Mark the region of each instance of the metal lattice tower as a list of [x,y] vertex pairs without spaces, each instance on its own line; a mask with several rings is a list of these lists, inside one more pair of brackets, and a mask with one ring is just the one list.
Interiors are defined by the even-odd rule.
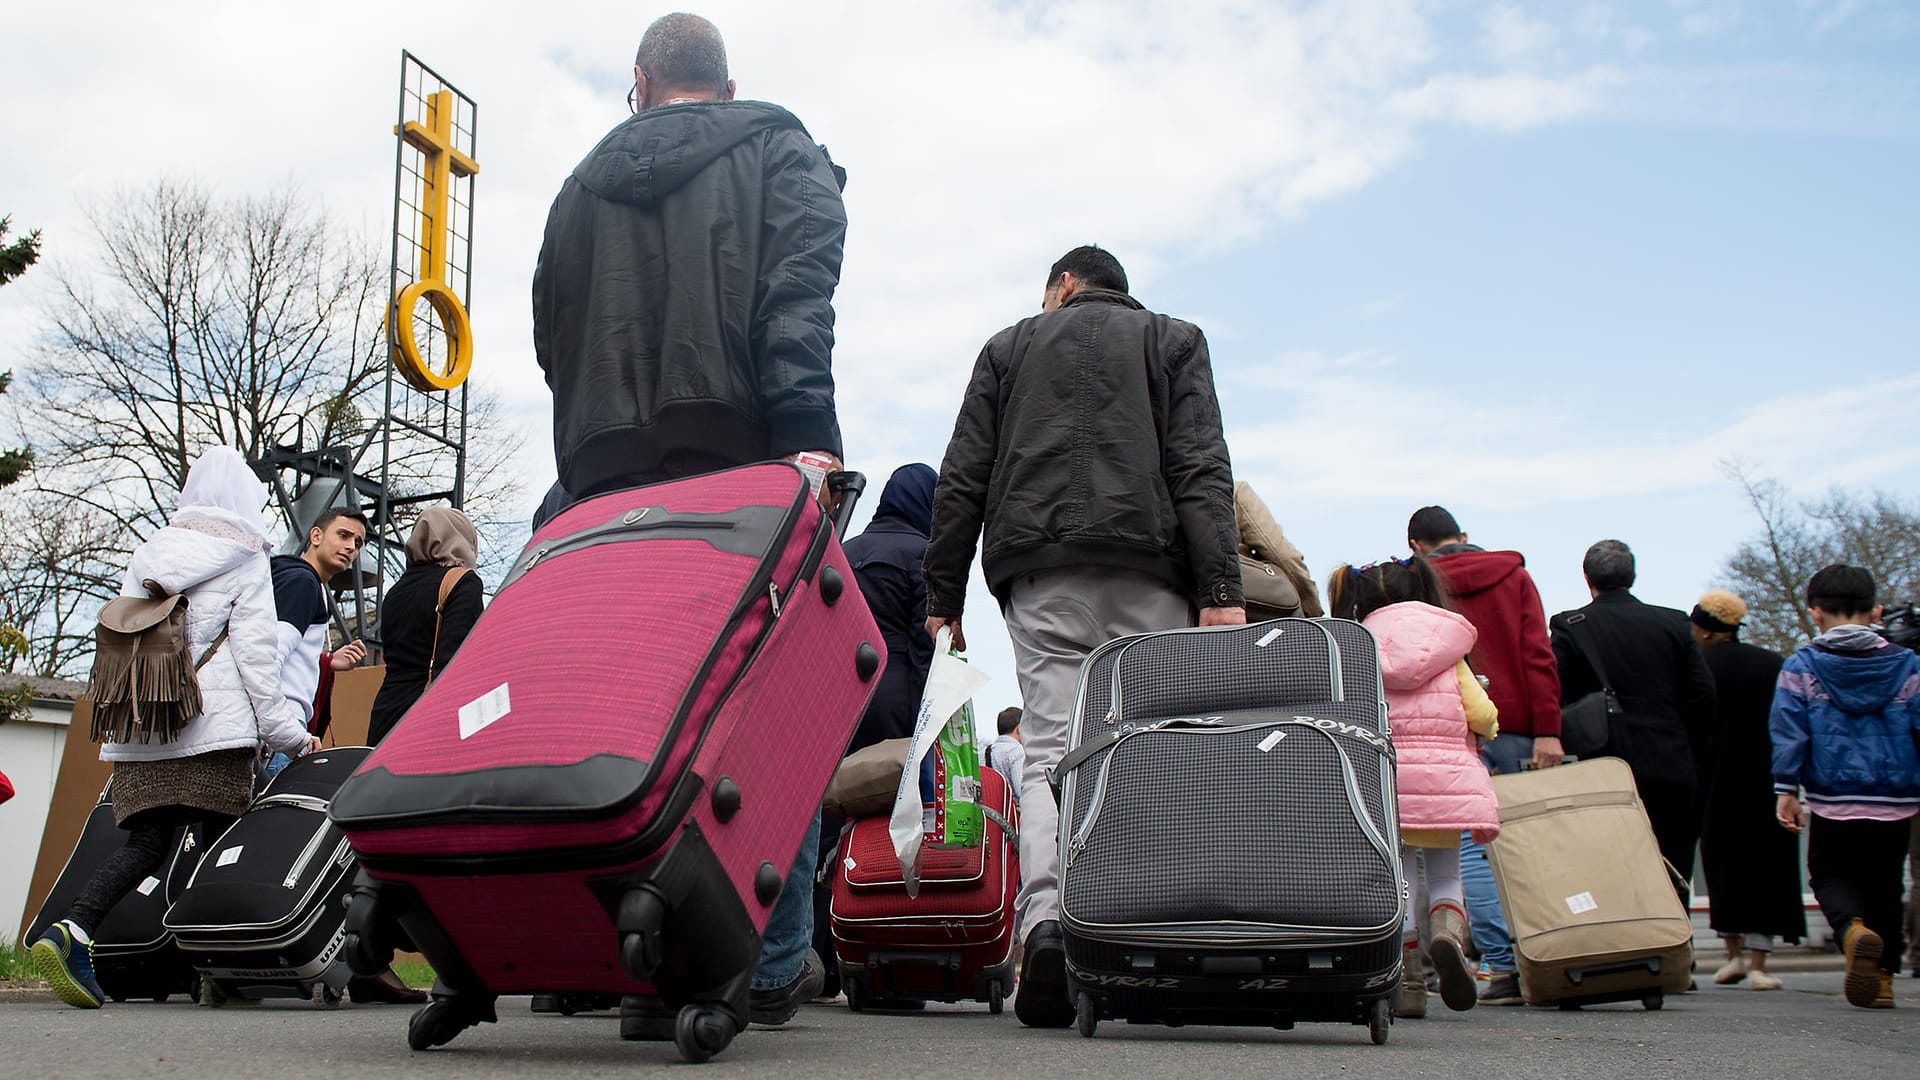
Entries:
[[276,499],[292,526],[289,547],[299,550],[314,519],[336,504],[360,510],[371,520],[367,545],[357,572],[334,586],[351,595],[351,609],[336,612],[338,630],[377,642],[375,622],[386,585],[405,570],[405,542],[420,507],[437,503],[464,509],[468,438],[466,377],[471,367],[473,344],[469,318],[477,110],[474,102],[408,51],[403,51],[395,143],[395,206],[386,332],[390,359],[384,372],[382,412],[352,443],[319,448],[275,447],[260,464],[273,471]]

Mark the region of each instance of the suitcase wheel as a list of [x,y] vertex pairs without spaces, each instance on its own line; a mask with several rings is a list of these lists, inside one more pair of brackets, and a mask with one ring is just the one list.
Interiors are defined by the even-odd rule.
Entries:
[[990,985],[988,1001],[990,1013],[996,1015],[1002,1014],[1004,1009],[1004,992],[1002,983],[996,978]]
[[1393,1015],[1390,999],[1382,999],[1373,1002],[1368,1019],[1368,1028],[1371,1041],[1375,1046],[1385,1044],[1388,1040]]
[[328,1009],[338,1008],[342,1001],[342,995],[341,991],[328,985],[323,981],[313,983],[310,994],[310,999],[315,1008]]
[[843,977],[843,984],[849,1010],[856,1013],[864,1010],[867,1005],[866,995],[860,983]]
[[728,1046],[739,1029],[738,1022],[729,1011],[712,1005],[688,1004],[681,1009],[675,1020],[674,1041],[683,1058],[690,1063],[700,1063],[708,1060]]
[[1656,992],[1645,996],[1640,1000],[1646,1011],[1657,1011],[1662,1009],[1664,1005],[1664,994]]
[[1098,1007],[1092,995],[1083,992],[1077,996],[1076,1011],[1076,1024],[1078,1032],[1085,1038],[1093,1038],[1097,1030],[1099,1022],[1099,1014]]
[[229,998],[224,989],[218,981],[209,976],[202,976],[199,993],[197,999],[198,1003],[213,1007],[223,1006]]

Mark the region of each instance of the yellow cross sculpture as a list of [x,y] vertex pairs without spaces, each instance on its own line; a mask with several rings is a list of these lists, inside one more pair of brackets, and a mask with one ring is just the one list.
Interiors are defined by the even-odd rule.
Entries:
[[[453,93],[443,90],[427,95],[427,124],[409,120],[394,133],[421,152],[424,162],[417,279],[400,291],[389,314],[394,362],[409,383],[422,391],[450,390],[462,384],[470,372],[473,346],[471,324],[463,305],[448,283],[446,262],[452,233],[448,217],[453,179],[471,177],[479,171],[479,163],[455,147],[452,136]],[[412,313],[422,297],[430,302],[449,340],[446,368],[437,370],[423,359],[415,334]]]

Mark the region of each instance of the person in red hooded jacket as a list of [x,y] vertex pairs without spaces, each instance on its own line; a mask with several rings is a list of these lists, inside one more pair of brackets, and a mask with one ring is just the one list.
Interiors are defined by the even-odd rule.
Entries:
[[[1482,745],[1481,757],[1493,775],[1558,765],[1562,757],[1559,677],[1542,602],[1520,552],[1487,550],[1470,543],[1452,514],[1441,506],[1426,506],[1413,514],[1408,525],[1408,545],[1415,553],[1428,557],[1445,579],[1455,609],[1472,623],[1479,637],[1468,661],[1475,673],[1487,678],[1487,693],[1499,712],[1500,734]],[[1462,872],[1473,937],[1491,976],[1481,1000],[1483,1004],[1521,1004],[1511,942],[1483,848],[1467,836],[1462,849]]]

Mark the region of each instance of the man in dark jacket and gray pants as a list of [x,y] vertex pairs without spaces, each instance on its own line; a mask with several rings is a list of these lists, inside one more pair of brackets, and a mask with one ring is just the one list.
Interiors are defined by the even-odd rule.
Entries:
[[[552,206],[533,284],[534,353],[554,394],[554,441],[560,488],[573,498],[811,451],[827,455],[836,469],[842,453],[830,363],[837,284],[847,223],[840,195],[843,175],[792,114],[772,104],[735,101],[722,39],[713,24],[698,16],[672,13],[653,22],[642,38],[633,70],[635,115],[615,127],[572,172]],[[812,825],[767,925],[762,955],[753,979],[752,1021],[781,1024],[822,985],[820,959],[809,952],[817,825]],[[623,1002],[623,1038],[671,1038],[673,1015],[651,1013],[645,998]]]
[[1191,324],[1147,311],[1128,294],[1125,272],[1110,253],[1088,245],[1066,253],[1050,270],[1040,315],[1023,320],[991,338],[977,360],[939,476],[926,563],[928,633],[950,626],[956,647],[964,648],[961,619],[969,567],[984,526],[983,571],[1001,607],[1012,642],[1025,711],[1022,725],[1028,762],[1020,792],[1022,885],[1019,904],[1026,949],[1015,1010],[1028,1026],[1064,1027],[1073,1021],[1059,920],[1056,807],[1045,774],[1062,756],[1081,663],[1094,648],[1116,636],[1193,625],[1221,625],[1245,622],[1230,466],[1203,333]]

